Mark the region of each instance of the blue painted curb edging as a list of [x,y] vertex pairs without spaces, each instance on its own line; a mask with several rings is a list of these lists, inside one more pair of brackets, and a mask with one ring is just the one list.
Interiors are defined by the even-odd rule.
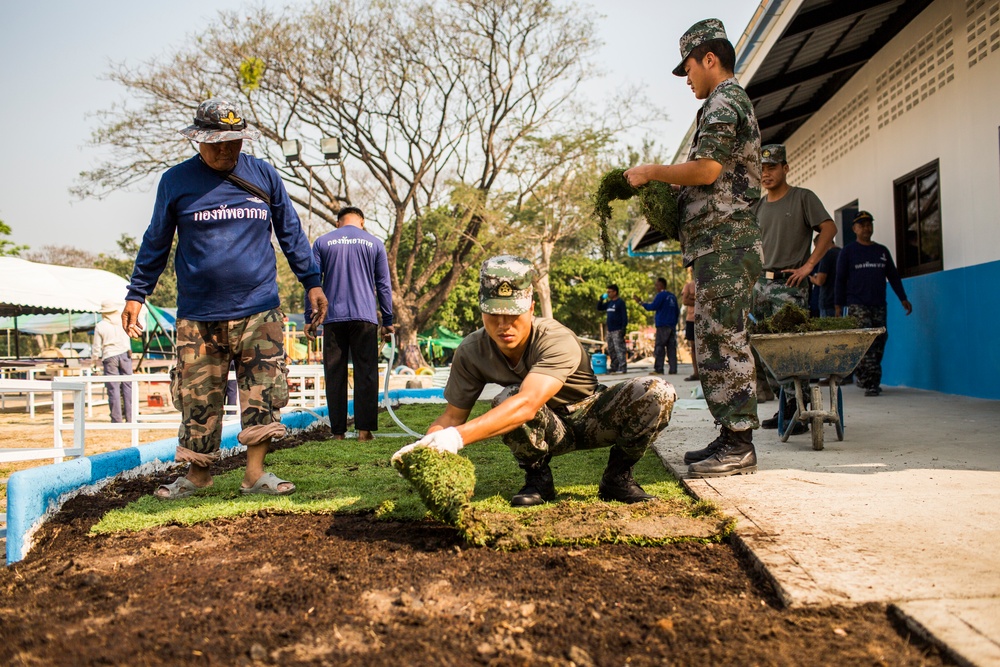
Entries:
[[[15,472],[10,476],[7,486],[7,523],[6,556],[8,564],[18,562],[26,556],[32,545],[32,536],[51,515],[55,514],[67,500],[87,490],[97,490],[119,476],[137,476],[163,469],[173,464],[177,441],[175,437],[147,444]],[[282,422],[289,429],[302,430],[328,415],[326,406],[313,410],[295,412],[282,416]],[[402,389],[389,391],[389,399],[403,403],[443,399],[443,389]],[[223,428],[221,446],[223,456],[240,446],[237,440],[241,425],[234,423]],[[353,415],[353,401],[349,401],[348,413]]]

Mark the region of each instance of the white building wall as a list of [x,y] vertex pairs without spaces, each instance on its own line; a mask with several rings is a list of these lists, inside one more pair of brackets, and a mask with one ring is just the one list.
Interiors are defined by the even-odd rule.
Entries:
[[786,141],[790,168],[789,183],[813,189],[831,213],[855,200],[875,217],[875,239],[895,251],[893,181],[937,159],[940,163],[944,270],[1000,260],[1000,0],[937,0],[874,56],[826,105]]

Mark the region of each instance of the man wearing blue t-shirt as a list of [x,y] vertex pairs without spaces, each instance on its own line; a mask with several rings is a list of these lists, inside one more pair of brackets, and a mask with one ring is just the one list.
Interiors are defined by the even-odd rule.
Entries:
[[664,374],[664,356],[668,359],[669,374],[677,374],[677,346],[676,327],[679,317],[679,306],[675,295],[667,290],[666,278],[658,277],[655,283],[656,293],[652,302],[646,304],[639,296],[635,297],[636,302],[648,311],[654,311],[655,338],[654,347],[654,374]]
[[320,286],[320,276],[298,218],[278,173],[270,164],[241,152],[243,139],[255,140],[261,132],[247,124],[237,104],[225,99],[208,99],[198,107],[193,124],[179,132],[197,145],[199,154],[169,169],[159,182],[152,218],[137,255],[121,322],[129,336],[139,337],[143,331],[138,320],[141,305],[153,290],[168,259],[175,234],[178,238],[175,260],[178,296],[176,330],[177,361],[171,372],[171,396],[182,417],[175,460],[189,462],[188,474],[158,488],[154,494],[163,500],[187,497],[212,484],[210,465],[219,458],[225,387],[231,361],[235,361],[240,398],[242,430],[237,440],[247,447],[247,462],[241,492],[251,494],[285,495],[295,491],[295,485],[263,469],[268,443],[285,435],[279,412],[288,400],[281,305],[277,287],[276,256],[271,241],[273,233],[293,272],[308,292],[308,300],[318,320],[325,316],[327,301]]
[[[873,229],[873,217],[868,211],[859,211],[853,222],[853,230],[858,240],[845,246],[839,255],[836,273],[835,312],[838,317],[844,314],[857,318],[861,328],[885,327],[887,322],[886,309],[886,280],[891,285],[908,316],[912,311],[912,305],[907,299],[901,280],[888,248],[872,241]],[[881,392],[881,363],[888,334],[884,333],[876,338],[855,371],[856,383],[865,390],[865,396],[878,396]]]
[[625,301],[619,297],[619,292],[617,284],[609,284],[606,293],[600,299],[597,305],[597,310],[606,312],[607,346],[610,362],[609,373],[627,373],[627,353],[625,341],[625,336],[628,320],[626,305]]
[[[344,207],[337,213],[337,229],[318,238],[313,245],[313,254],[323,276],[323,288],[330,305],[323,323],[324,333],[324,367],[328,408],[333,439],[344,439],[347,427],[348,357],[352,360],[354,373],[354,406],[355,428],[359,440],[371,440],[377,427],[378,403],[378,313],[382,318],[382,338],[388,340],[393,332],[392,296],[386,251],[383,242],[366,231],[363,212],[357,207]],[[316,327],[310,323],[306,328],[307,336],[314,337]],[[312,313],[307,309],[306,320]]]

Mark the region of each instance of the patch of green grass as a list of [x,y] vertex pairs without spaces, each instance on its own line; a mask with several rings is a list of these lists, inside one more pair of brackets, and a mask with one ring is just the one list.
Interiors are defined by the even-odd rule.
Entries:
[[[163,501],[148,495],[121,509],[111,511],[91,529],[94,533],[133,531],[164,525],[188,525],[220,518],[264,512],[303,513],[369,512],[381,520],[419,520],[429,515],[417,492],[390,465],[391,454],[414,439],[383,437],[385,432],[399,429],[385,413],[375,440],[362,443],[355,440],[310,442],[268,454],[267,469],[296,484],[296,492],[288,496],[242,495],[239,490],[243,469],[217,475],[211,488],[183,500]],[[468,447],[461,452],[475,468],[475,490],[470,507],[484,532],[465,536],[472,542],[516,549],[537,544],[586,543],[590,541],[631,541],[638,544],[673,541],[670,537],[626,534],[611,519],[640,520],[650,511],[645,507],[603,503],[597,499],[597,485],[607,461],[608,449],[573,453],[553,459],[551,464],[560,502],[532,508],[511,508],[508,499],[521,487],[525,476],[498,437]],[[635,475],[646,490],[660,498],[656,512],[719,524],[720,528],[707,539],[718,539],[726,530],[713,506],[695,503],[650,451],[635,467]],[[410,427],[422,433],[441,412],[442,405],[413,404],[400,407],[396,414]],[[587,511],[592,528],[586,535],[580,534],[566,516],[568,507],[593,506]],[[481,401],[473,411],[473,417],[484,412],[489,406]],[[614,517],[604,517],[605,508],[618,508]]]

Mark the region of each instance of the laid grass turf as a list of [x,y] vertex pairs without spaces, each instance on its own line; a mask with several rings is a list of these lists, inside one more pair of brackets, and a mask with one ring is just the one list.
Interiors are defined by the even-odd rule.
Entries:
[[[477,534],[462,533],[471,542],[515,549],[534,544],[593,543],[600,541],[629,541],[637,543],[661,543],[683,539],[715,540],[732,530],[732,522],[718,514],[712,506],[693,501],[650,451],[636,466],[635,475],[646,490],[661,499],[658,503],[630,506],[602,503],[597,498],[597,483],[607,462],[608,450],[577,452],[554,459],[551,465],[561,502],[533,508],[511,509],[508,498],[523,484],[523,475],[499,437],[470,446],[461,452],[474,464],[476,480],[471,510],[476,516]],[[280,497],[240,494],[241,469],[216,476],[212,487],[189,498],[165,502],[150,495],[105,515],[91,530],[95,533],[134,531],[162,525],[188,525],[216,519],[259,512],[294,513],[370,512],[382,519],[417,520],[429,515],[419,496],[390,464],[391,454],[414,438],[384,437],[399,430],[386,413],[381,414],[377,439],[362,443],[354,440],[310,442],[268,454],[267,469],[297,485],[295,494]],[[422,433],[441,412],[442,405],[420,404],[399,407],[396,414],[412,429]],[[688,526],[664,533],[647,527],[650,516],[663,515],[711,525],[709,529]],[[622,521],[643,523],[642,531],[620,526]],[[473,417],[486,411],[488,405],[481,401],[473,411]],[[567,525],[567,509],[573,515],[572,526]],[[591,528],[581,532],[580,525],[590,522]],[[573,533],[564,539],[559,533]]]

